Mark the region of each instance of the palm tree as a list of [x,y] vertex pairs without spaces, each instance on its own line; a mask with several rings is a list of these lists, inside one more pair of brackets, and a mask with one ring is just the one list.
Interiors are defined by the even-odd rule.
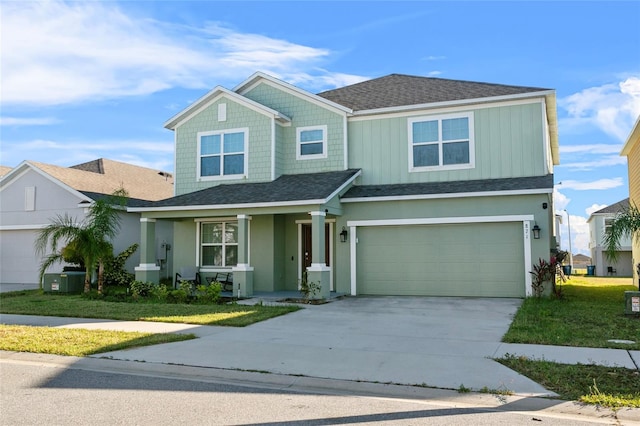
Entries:
[[640,210],[634,204],[630,204],[628,208],[618,213],[612,221],[604,236],[604,240],[603,242],[606,249],[605,253],[610,260],[615,261],[618,256],[618,251],[620,248],[620,240],[624,237],[630,236],[633,238],[640,238]]
[[[37,253],[43,256],[48,246],[53,251],[43,259],[40,269],[40,279],[41,283],[47,269],[55,263],[72,258],[78,259],[85,267],[84,293],[88,293],[90,289],[92,272],[98,267],[98,292],[102,294],[103,286],[104,261],[112,254],[112,246],[109,240],[117,235],[120,225],[119,206],[124,206],[128,193],[121,187],[109,197],[95,201],[89,208],[89,213],[83,222],[79,223],[67,214],[57,216],[44,228],[40,231],[35,243]],[[60,243],[67,244],[61,250],[57,250]]]

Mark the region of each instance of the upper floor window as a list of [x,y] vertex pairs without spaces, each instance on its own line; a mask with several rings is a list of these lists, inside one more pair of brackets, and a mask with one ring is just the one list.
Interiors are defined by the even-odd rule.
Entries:
[[198,177],[203,178],[239,177],[247,175],[247,129],[235,129],[230,130],[211,132],[202,132],[198,134]]
[[462,113],[446,115],[414,118],[409,120],[409,163],[410,171],[441,169],[469,168],[474,166],[475,157],[474,152],[473,127],[473,113]]
[[297,150],[296,159],[304,159],[327,158],[327,125],[321,126],[301,127],[297,128]]

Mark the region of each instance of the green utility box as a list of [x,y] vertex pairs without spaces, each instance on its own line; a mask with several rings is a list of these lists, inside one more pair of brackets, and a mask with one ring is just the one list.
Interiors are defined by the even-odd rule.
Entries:
[[64,272],[58,274],[52,273],[44,275],[44,292],[55,293],[83,293],[84,285],[85,272]]
[[630,315],[640,315],[640,291],[625,291],[625,314]]

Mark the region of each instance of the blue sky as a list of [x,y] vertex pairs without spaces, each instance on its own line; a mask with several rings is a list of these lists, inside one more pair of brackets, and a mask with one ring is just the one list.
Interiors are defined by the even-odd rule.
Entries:
[[[164,122],[218,84],[231,89],[258,70],[266,72],[314,93],[393,73],[549,88],[557,90],[561,163],[555,170],[555,209],[569,212],[574,252],[588,253],[588,214],[628,196],[626,158],[618,156],[640,110],[640,2],[437,2],[433,1],[387,2],[344,1],[340,2],[280,2],[148,1],[36,2],[0,1],[1,46],[0,100],[0,165],[15,167],[25,159],[68,166],[102,157],[173,172],[173,133],[163,128]],[[563,248],[567,249],[566,220],[563,229]]]

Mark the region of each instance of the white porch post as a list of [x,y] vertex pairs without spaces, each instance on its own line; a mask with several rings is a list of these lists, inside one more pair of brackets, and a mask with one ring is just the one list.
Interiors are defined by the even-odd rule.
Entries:
[[233,274],[233,279],[234,295],[241,297],[249,297],[253,296],[253,274],[254,268],[249,265],[249,222],[251,218],[243,214],[237,215],[238,223],[238,262],[236,266],[232,268]]
[[160,273],[160,267],[156,265],[155,244],[155,225],[156,219],[146,218],[141,218],[140,221],[141,226],[140,249],[140,265],[135,268],[135,279],[138,281],[159,283]]
[[330,269],[326,264],[325,259],[325,221],[326,213],[323,211],[311,211],[312,222],[312,261],[311,266],[307,269],[307,273],[308,282],[314,282],[320,284],[320,294],[313,297],[320,298],[328,299],[330,296]]

